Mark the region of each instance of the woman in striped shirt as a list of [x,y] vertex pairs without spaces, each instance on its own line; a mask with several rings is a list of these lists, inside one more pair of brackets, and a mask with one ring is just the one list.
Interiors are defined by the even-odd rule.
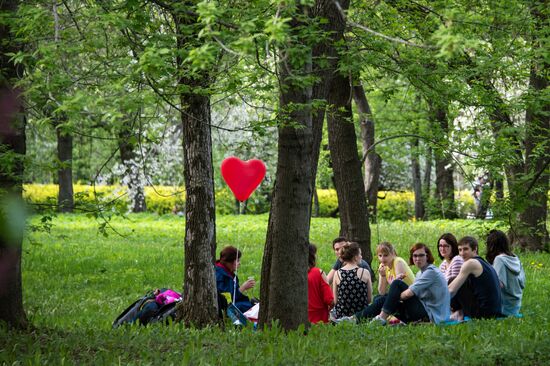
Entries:
[[464,262],[462,257],[459,254],[457,240],[453,234],[449,233],[444,233],[438,240],[438,250],[439,256],[442,260],[442,262],[439,267],[439,268],[444,274],[448,284],[458,275],[462,266]]

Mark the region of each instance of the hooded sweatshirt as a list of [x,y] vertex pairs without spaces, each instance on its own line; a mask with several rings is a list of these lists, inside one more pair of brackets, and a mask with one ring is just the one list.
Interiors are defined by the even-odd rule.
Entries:
[[501,254],[495,257],[493,265],[497,274],[501,284],[502,304],[502,313],[505,315],[518,315],[521,307],[522,295],[525,285],[525,274],[519,258],[516,256],[510,256],[505,254]]

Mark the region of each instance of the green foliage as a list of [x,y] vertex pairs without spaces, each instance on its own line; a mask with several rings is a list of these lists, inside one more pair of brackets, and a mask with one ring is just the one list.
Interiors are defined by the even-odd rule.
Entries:
[[[116,217],[112,223],[125,237],[114,235],[104,238],[97,235],[96,224],[81,215],[60,215],[55,219],[51,234],[41,232],[31,233],[24,245],[22,269],[25,309],[35,328],[32,332],[11,332],[0,326],[0,364],[22,364],[26,365],[61,364],[95,365],[102,364],[201,364],[224,365],[249,364],[267,365],[280,364],[338,364],[345,360],[349,365],[380,364],[458,365],[499,364],[546,364],[550,362],[550,315],[546,295],[550,290],[550,254],[518,253],[526,271],[527,283],[523,301],[523,319],[483,320],[455,326],[439,326],[427,325],[399,327],[314,325],[305,336],[302,330],[286,333],[277,328],[260,331],[210,328],[202,330],[186,329],[177,324],[170,326],[133,327],[111,330],[111,323],[130,303],[152,288],[167,286],[181,291],[183,274],[183,250],[184,220],[180,216],[130,215],[128,221]],[[259,279],[268,215],[251,216],[217,216],[218,252],[224,245],[238,245],[243,251],[242,266],[239,273],[241,278],[252,275]],[[442,232],[449,231],[459,237],[468,234],[482,238],[491,227],[481,227],[479,221],[441,221],[428,222],[378,222],[379,240],[387,240],[395,244],[400,255],[404,256],[411,244],[420,241],[435,249],[437,239]],[[311,238],[318,246],[319,266],[327,271],[335,259],[329,243],[339,232],[338,219],[312,219]],[[30,223],[38,224],[40,217],[32,217]],[[259,289],[254,287],[252,294],[257,296]]]
[[[127,211],[129,204],[125,186],[95,186],[95,192],[92,187],[78,184],[74,185],[76,210],[89,210],[109,204],[120,211]],[[185,205],[184,187],[156,186],[147,186],[145,190],[147,211],[160,215],[183,212]],[[381,191],[379,195],[378,206],[378,219],[387,220],[411,220],[414,216],[414,196],[412,192],[387,192]],[[57,202],[58,186],[52,184],[48,185],[30,184],[24,186],[24,199],[38,211],[55,206]],[[223,215],[238,213],[238,203],[229,189],[225,186],[216,190],[215,195],[217,213]],[[335,189],[317,189],[320,217],[330,217],[338,207],[337,195]],[[255,214],[267,213],[270,207],[269,190],[261,189],[252,194],[246,204],[246,213]],[[475,212],[473,198],[469,191],[461,191],[456,194],[459,217],[465,218],[467,215]],[[431,205],[436,205],[435,201],[428,201],[428,207],[429,213]],[[438,212],[437,207],[433,207],[433,212]]]

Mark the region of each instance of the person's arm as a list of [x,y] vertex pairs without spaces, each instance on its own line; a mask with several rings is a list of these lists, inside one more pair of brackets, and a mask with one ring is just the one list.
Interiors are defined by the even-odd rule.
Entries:
[[410,298],[416,295],[414,293],[411,289],[407,289],[401,293],[400,296],[400,300],[402,300],[402,301]]
[[424,270],[418,273],[416,278],[413,284],[406,290],[402,292],[400,296],[401,300],[405,300],[422,293],[433,285],[437,280],[439,274],[440,276],[439,270],[434,266],[430,266]]
[[255,285],[255,280],[253,279],[249,279],[243,283],[239,288],[239,289],[241,292],[241,293],[246,291],[249,289],[253,288]]
[[395,279],[403,280],[407,276],[406,263],[405,265],[402,261],[398,261],[395,266],[396,270],[396,274]]
[[383,265],[380,265],[379,270],[379,276],[378,291],[380,295],[385,295],[386,293],[387,288],[388,284],[386,276],[386,272],[385,268],[387,268]]
[[451,297],[453,297],[458,291],[465,282],[470,274],[475,274],[479,272],[478,277],[482,271],[481,264],[477,260],[473,259],[468,259],[470,260],[465,261],[461,268],[458,276],[450,283],[448,287]]
[[333,269],[331,269],[326,277],[327,281],[328,284],[331,285],[333,281],[334,277],[334,274],[337,272]]
[[337,287],[339,284],[341,282],[336,270],[336,275],[335,273],[334,278],[332,284],[333,295],[334,299],[334,303],[338,302],[337,301]]
[[321,292],[323,300],[324,303],[331,308],[334,306],[334,296],[332,290],[329,285],[327,279],[327,278],[323,271],[321,269],[321,276],[322,280],[320,285],[321,287]]
[[367,284],[367,298],[369,305],[372,301],[372,282],[369,270],[367,269],[363,269],[361,274],[361,278],[360,279]]

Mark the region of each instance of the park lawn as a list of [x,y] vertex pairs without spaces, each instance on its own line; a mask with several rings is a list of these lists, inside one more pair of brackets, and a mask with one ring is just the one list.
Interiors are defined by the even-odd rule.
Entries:
[[[30,232],[24,244],[23,265],[24,307],[35,328],[31,333],[10,332],[0,327],[0,365],[123,364],[198,364],[362,364],[549,364],[550,358],[549,315],[548,295],[550,291],[550,255],[519,253],[527,275],[527,287],[524,294],[523,319],[485,320],[452,326],[425,326],[384,327],[369,325],[315,325],[305,336],[303,330],[284,334],[278,329],[260,331],[227,329],[190,330],[177,325],[168,326],[134,327],[112,330],[111,323],[122,310],[148,290],[158,287],[182,288],[184,218],[176,216],[147,215],[130,215],[128,220],[114,219],[112,226],[122,235],[112,234],[106,238],[97,232],[97,222],[83,215],[60,215],[55,218],[51,233]],[[425,222],[383,222],[371,226],[373,242],[385,240],[396,244],[399,254],[406,258],[407,248],[414,242],[426,242],[434,251],[439,234],[449,231],[460,237],[467,234],[482,238],[489,229],[497,227],[505,229],[502,223],[473,221],[442,221]],[[244,251],[240,277],[254,276],[260,281],[260,269],[268,215],[252,216],[217,216],[217,234],[218,252],[224,245],[235,245]],[[318,262],[327,271],[334,260],[330,242],[338,233],[338,219],[312,219],[311,240],[319,246]],[[40,217],[32,217],[32,224],[38,224]],[[255,296],[260,295],[258,286],[251,293]]]

